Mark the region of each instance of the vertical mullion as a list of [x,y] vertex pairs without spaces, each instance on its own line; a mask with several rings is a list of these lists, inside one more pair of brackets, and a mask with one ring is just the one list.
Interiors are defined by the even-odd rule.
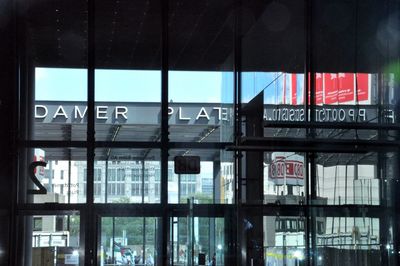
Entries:
[[69,205],[71,202],[71,168],[72,170],[71,163],[72,165],[71,161],[72,157],[71,155],[71,151],[69,148],[68,154],[69,158],[68,159],[68,188],[67,201]]
[[[309,77],[311,62],[311,18],[312,14],[311,10],[312,0],[305,0],[304,4],[304,15],[305,21],[304,25],[305,47],[304,76],[303,106],[305,115],[304,123],[309,122],[309,102],[308,93]],[[310,188],[311,182],[309,182],[310,176],[310,168],[309,164],[310,162],[309,153],[307,152],[304,157],[305,157],[305,189],[306,205],[304,215],[305,213],[305,246],[307,265],[313,265],[313,251],[311,247],[312,243],[310,243],[312,238],[311,234],[313,234],[312,221],[312,211],[310,208]],[[308,127],[306,130],[306,138],[310,137],[310,130]]]
[[142,239],[142,248],[143,252],[142,259],[143,264],[147,263],[146,262],[146,217],[143,217],[143,222]]
[[161,129],[161,182],[160,180],[161,188],[161,204],[163,208],[162,217],[162,223],[161,258],[161,265],[168,265],[168,207],[168,141],[169,143],[168,134],[169,133],[168,126],[168,50],[169,52],[168,44],[168,14],[169,0],[160,0],[161,8],[161,47],[162,45],[161,54]]
[[[234,89],[234,122],[235,120],[234,129],[234,135],[235,145],[240,145],[240,139],[242,135],[241,126],[241,29],[241,23],[240,19],[241,11],[240,13],[241,0],[236,0],[235,2],[236,6],[235,11],[234,49]],[[240,173],[239,169],[240,164],[241,152],[237,150],[236,155],[237,161],[236,159],[237,168],[235,167],[236,171],[237,169],[235,176],[238,177],[235,183],[236,184],[235,189],[235,199],[236,203],[239,203],[241,194],[241,190]]]
[[93,204],[93,172],[94,162],[95,132],[95,128],[94,122],[95,114],[94,110],[95,106],[94,88],[95,70],[95,53],[94,55],[95,46],[94,41],[95,37],[94,33],[95,29],[95,15],[94,0],[88,0],[88,66],[88,96],[87,103],[88,107],[87,111],[88,115],[87,136],[87,204]]
[[96,246],[92,222],[94,216],[93,211],[94,193],[93,189],[94,179],[94,164],[95,132],[95,112],[94,114],[95,102],[94,82],[95,76],[95,0],[88,0],[88,30],[87,28],[88,36],[88,62],[87,79],[88,83],[87,92],[87,105],[88,107],[87,112],[88,116],[87,125],[87,184],[86,211],[84,215],[87,217],[85,225],[85,265],[92,265],[96,263],[95,248]]
[[108,155],[105,162],[105,191],[104,200],[105,198],[104,202],[107,203],[108,203],[108,178],[109,164],[109,160]]
[[[240,137],[242,136],[241,129],[241,43],[242,39],[241,30],[241,0],[235,0],[234,25],[234,89],[234,137],[235,145],[240,145]],[[236,217],[236,243],[235,253],[238,254],[235,265],[241,265],[242,258],[241,248],[243,244],[241,234],[242,236],[241,210],[240,206],[242,186],[241,181],[241,173],[242,169],[241,165],[242,151],[236,151],[235,154],[234,166],[235,176],[235,187],[234,185],[235,193]]]
[[235,141],[236,141],[235,145],[239,145],[238,141],[241,134],[241,37],[242,39],[241,32],[241,22],[240,18],[241,12],[240,13],[241,0],[236,0],[235,2],[236,6],[235,10],[234,27],[234,85],[234,117],[235,125],[234,123],[235,135]]
[[144,198],[145,194],[144,196],[145,189],[144,191],[145,177],[145,166],[144,159],[142,159],[141,162],[141,190],[142,198],[141,196],[142,200],[141,202],[143,205],[144,201]]
[[[14,67],[15,77],[13,87],[15,91],[14,95],[15,99],[11,102],[14,104],[13,129],[15,130],[14,135],[12,148],[16,153],[14,157],[15,158],[13,165],[14,169],[12,173],[15,176],[19,175],[20,163],[21,156],[18,152],[18,141],[21,137],[21,133],[24,128],[21,122],[23,115],[22,110],[21,112],[22,104],[25,102],[22,97],[23,93],[21,90],[21,53],[25,50],[23,46],[22,25],[21,20],[23,19],[22,15],[23,5],[20,1],[12,1],[8,1],[11,5],[12,21],[12,25],[14,32],[11,37],[13,38],[13,50],[12,50],[14,57],[13,65],[9,67]],[[18,215],[17,217],[19,197],[18,197],[20,186],[19,178],[12,178],[12,195],[10,213],[10,223],[8,239],[9,265],[13,264],[18,265],[18,263],[21,259],[20,252],[22,246],[18,241],[22,239],[21,234],[22,221]]]
[[[315,209],[309,206],[314,204],[317,198],[316,187],[317,186],[316,179],[316,154],[313,152],[308,155],[309,162],[307,162],[310,167],[310,172],[308,173],[310,178],[309,186],[310,200],[307,207],[309,209],[308,216],[310,222],[308,228],[310,233],[311,233],[309,246],[310,250],[309,259],[311,259],[311,265],[316,265],[318,260],[317,258],[318,256],[316,242],[316,213]],[[314,47],[313,34],[313,0],[308,0],[307,19],[307,30],[308,34],[307,39],[307,56],[306,58],[307,62],[306,66],[308,67],[307,72],[308,81],[310,88],[310,99],[308,103],[310,113],[308,122],[315,122],[315,108],[316,104],[315,89],[315,72],[313,60],[313,51]],[[307,137],[314,139],[316,135],[315,132],[316,128],[311,128]],[[308,92],[308,86],[306,90]],[[308,112],[307,115],[308,118]]]

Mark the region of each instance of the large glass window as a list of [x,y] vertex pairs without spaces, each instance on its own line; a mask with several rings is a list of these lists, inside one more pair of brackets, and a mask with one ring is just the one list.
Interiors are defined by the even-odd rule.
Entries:
[[[168,203],[184,203],[193,198],[196,204],[222,203],[233,203],[234,199],[235,179],[232,171],[233,167],[233,153],[219,150],[191,149],[175,150],[170,150],[170,161],[167,167],[172,170],[169,175],[168,188]],[[175,156],[200,156],[200,174],[176,174],[174,161]]]
[[160,203],[160,182],[161,178],[160,173],[160,152],[155,149],[125,149],[110,148],[106,149],[96,149],[96,156],[95,169],[100,169],[96,172],[101,174],[95,180],[95,202],[104,203]]
[[[258,186],[257,178],[258,179],[262,180],[263,190],[262,196],[264,203],[293,204],[304,204],[305,200],[305,188],[306,182],[305,157],[305,153],[285,152],[265,152],[263,162],[263,174],[255,177],[249,169],[246,173],[246,177],[249,179],[244,187],[247,188],[246,193],[253,194],[251,190]],[[252,153],[246,154],[248,162],[250,161],[255,161],[254,157]],[[249,201],[253,203],[261,202],[256,199]],[[251,162],[247,164],[248,166]]]
[[[21,49],[21,62],[30,62],[21,69],[21,111],[22,117],[21,124],[27,131],[21,131],[21,138],[32,140],[55,140],[59,141],[80,140],[86,140],[86,131],[87,119],[84,113],[87,97],[87,21],[87,5],[78,0],[73,0],[68,3],[58,2],[48,6],[43,2],[24,2],[19,5],[20,10],[24,10],[24,23],[20,23],[24,42],[20,41],[24,48],[24,53]],[[75,18],[72,23],[65,23],[71,17]],[[47,15],[43,16],[44,11]]]
[[[25,149],[21,150],[21,156],[20,191],[21,195],[20,200],[21,203],[62,203],[69,204],[82,203],[86,202],[86,193],[87,185],[86,178],[87,174],[86,159],[86,149],[54,148],[42,148]],[[43,162],[46,165],[36,165]]]
[[[198,142],[232,142],[234,117],[233,104],[233,73],[234,33],[232,29],[234,25],[234,1],[226,0],[187,2],[173,0],[168,2],[170,7],[168,12],[169,25],[168,29],[169,39],[168,45],[169,49],[168,102],[168,109],[171,141]],[[210,23],[214,24],[213,28],[206,28]]]
[[31,249],[24,252],[30,254],[25,265],[84,265],[83,261],[84,257],[81,247],[80,238],[80,219],[79,215],[36,215],[34,216],[24,216],[24,219],[32,225],[26,233],[26,240]]
[[101,217],[101,233],[100,260],[98,261],[98,265],[159,265],[158,242],[159,218],[155,217]]
[[35,67],[35,94],[33,110],[31,119],[33,120],[33,136],[28,137],[28,139],[61,141],[62,140],[85,140],[87,128],[87,108],[86,104],[87,96],[87,70],[82,68],[57,68]]
[[156,142],[160,141],[161,83],[161,2],[152,0],[141,0],[139,1],[96,1],[95,12],[95,17],[101,17],[101,20],[96,19],[95,30],[96,37],[95,44],[96,69],[95,74],[95,94],[96,108],[95,112],[96,140],[105,141],[147,141]]
[[[302,265],[306,255],[305,246],[306,235],[305,232],[305,221],[304,217],[292,216],[264,216],[263,220],[264,248],[264,257],[266,264],[287,265]],[[247,221],[245,226],[246,234],[251,236],[252,226],[253,226],[251,222]]]
[[381,176],[383,165],[379,162],[377,153],[359,154],[339,154],[317,154],[317,192],[321,199],[325,199],[319,203],[334,205],[350,204],[373,205],[379,205],[380,201],[381,189],[388,177]]
[[[366,210],[360,212],[360,216],[329,216],[320,215],[315,218],[314,228],[316,236],[316,251],[315,258],[318,265],[326,265],[340,261],[342,263],[358,265],[395,265],[392,235],[391,234],[392,226],[390,221],[391,217],[389,216],[384,219],[369,216]],[[388,258],[384,258],[378,254],[384,251]]]
[[171,237],[172,247],[172,261],[171,265],[199,265],[206,264],[225,265],[225,255],[226,250],[225,243],[225,227],[223,218],[205,217],[173,217],[170,219],[172,233]]
[[[71,265],[96,263],[100,265],[304,265],[396,265],[400,242],[397,210],[399,199],[398,110],[400,90],[399,3],[393,0],[369,1],[346,0],[326,1],[280,0],[272,1],[200,0],[87,0],[16,1],[15,20],[9,20],[16,35],[6,39],[16,50],[16,58],[8,67],[17,71],[14,83],[3,87],[18,87],[18,92],[5,95],[14,101],[0,101],[1,110],[5,116],[18,118],[5,141],[12,141],[17,150],[3,151],[12,159],[5,175],[15,186],[3,213],[19,215],[7,235],[17,236],[17,244],[9,243],[15,257],[9,260],[28,265],[44,265],[44,257],[53,265]],[[180,173],[174,160],[179,157],[198,156],[200,172]]]

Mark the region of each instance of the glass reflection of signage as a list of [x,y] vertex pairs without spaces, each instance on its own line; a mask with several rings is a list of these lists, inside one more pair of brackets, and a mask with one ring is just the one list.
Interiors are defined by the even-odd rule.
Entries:
[[[56,110],[49,114],[49,110],[48,106],[44,105],[35,105],[35,119],[44,119],[50,115],[54,119],[59,118],[70,119],[68,118],[79,119],[83,119],[87,114],[87,106],[81,107],[76,105],[72,107],[73,106],[68,106],[68,107],[61,105],[56,106]],[[116,120],[117,119],[122,118],[127,119],[127,115],[128,109],[126,106],[115,106],[111,112]],[[108,106],[96,106],[95,113],[96,119],[103,119],[108,120],[108,114],[110,111]]]
[[[371,105],[360,105],[356,106],[348,105],[340,105],[334,106],[325,105],[321,106],[315,106],[314,115],[316,122],[359,122],[378,123],[378,117],[384,118],[385,123],[394,123],[396,118],[394,110],[390,108],[384,108],[378,114],[378,107]],[[304,122],[306,117],[304,108],[300,106],[284,105],[266,105],[264,109],[264,120],[267,121],[294,122]]]
[[[147,121],[159,117],[160,111],[160,106],[152,104],[147,105],[142,103],[126,105],[112,105],[113,103],[109,105],[96,106],[94,112],[95,118],[100,121],[117,121],[120,123],[135,121],[135,119],[144,119]],[[45,103],[36,104],[34,108],[34,117],[37,121],[48,122],[75,122],[79,123],[87,119],[87,106],[85,106],[81,103],[78,105],[65,105],[54,102],[47,102]],[[210,104],[204,106],[196,105],[191,105],[185,104],[185,107],[174,105],[168,107],[168,115],[181,122],[198,121],[229,121],[230,115],[230,108],[210,105]]]
[[[315,122],[359,122],[378,123],[378,117],[383,118],[385,123],[394,123],[396,119],[394,110],[391,106],[381,109],[379,114],[376,105],[365,104],[361,105],[347,104],[342,104],[338,105],[317,105],[314,109]],[[98,106],[98,110],[95,114],[97,121],[109,124],[158,124],[161,118],[159,106],[148,104],[132,104],[124,106],[113,106],[111,102],[110,105]],[[212,105],[204,106],[204,104],[185,104],[184,107],[175,105],[168,108],[169,124],[218,124],[232,120],[232,108],[218,107]],[[87,115],[86,107],[82,105],[63,105],[59,103],[46,102],[35,105],[35,121],[42,123],[84,123]],[[264,105],[264,121],[300,122],[305,121],[306,116],[305,111],[302,105],[296,105],[286,104],[282,105],[270,104]],[[41,160],[38,154],[37,160]]]
[[304,157],[300,155],[292,153],[280,152],[273,152],[272,155],[272,160],[269,166],[269,179],[277,185],[304,185]]
[[[326,104],[346,104],[362,102],[366,104],[370,104],[371,84],[371,74],[363,73],[315,73],[315,102],[317,105]],[[292,83],[295,87],[291,89],[292,93],[297,93],[297,84]],[[310,84],[307,88],[310,96]],[[297,104],[297,102],[293,102],[290,104]],[[295,76],[300,74],[290,74]]]

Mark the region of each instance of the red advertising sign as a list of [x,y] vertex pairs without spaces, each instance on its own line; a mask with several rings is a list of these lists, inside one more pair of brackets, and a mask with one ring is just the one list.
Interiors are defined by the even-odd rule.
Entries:
[[354,74],[352,73],[339,73],[337,77],[338,77],[338,83],[337,81],[338,87],[338,102],[341,103],[352,101],[354,100]]
[[292,105],[296,105],[297,103],[297,74],[291,74],[291,101]]
[[[315,80],[314,78],[315,86],[315,104],[323,104],[323,95],[324,97],[323,88],[323,74],[321,73],[315,73]],[[308,95],[310,103],[311,105],[310,94],[311,93],[310,86],[310,74],[309,76],[308,91]]]
[[323,104],[323,82],[322,73],[316,73],[315,76],[315,94],[316,94],[315,98],[316,104]]
[[356,82],[357,90],[356,101],[365,101],[369,99],[369,82],[370,74],[363,73],[360,73],[356,74]]
[[286,73],[283,73],[283,104],[286,104],[286,93],[287,89],[286,80]]
[[293,154],[276,152],[272,154],[272,161],[269,167],[269,177],[275,184],[280,185],[304,185],[304,157],[296,154]]
[[337,103],[338,101],[338,93],[337,78],[337,74],[335,73],[325,73],[324,72],[323,77],[325,96],[325,104],[330,104]]
[[[322,104],[335,104],[359,102],[364,101],[368,101],[370,96],[370,83],[371,74],[363,73],[315,73],[315,103],[319,105]],[[293,105],[300,104],[305,101],[303,98],[299,104],[297,101],[297,90],[302,91],[303,83],[298,84],[302,79],[297,76],[303,74],[291,74],[284,77],[283,86],[283,102],[292,104]],[[310,102],[310,81],[308,85],[308,98]]]

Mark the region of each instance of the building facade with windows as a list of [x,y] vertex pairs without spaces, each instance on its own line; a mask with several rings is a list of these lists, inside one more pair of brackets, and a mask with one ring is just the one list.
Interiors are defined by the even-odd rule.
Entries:
[[400,253],[399,193],[400,5],[399,0],[334,0],[330,1],[304,0],[215,0],[211,1],[147,0],[35,0],[27,1],[3,0],[0,4],[0,125],[0,181],[0,265],[207,265],[214,262],[219,265],[398,265]]

